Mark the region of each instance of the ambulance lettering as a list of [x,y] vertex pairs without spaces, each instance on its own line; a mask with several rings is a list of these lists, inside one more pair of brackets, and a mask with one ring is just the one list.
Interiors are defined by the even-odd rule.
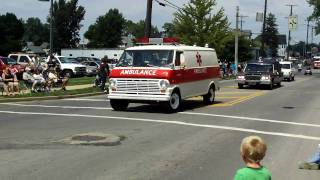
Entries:
[[120,73],[120,75],[149,75],[156,76],[156,70],[122,70]]
[[207,68],[196,68],[198,69],[194,69],[194,73],[197,74],[202,74],[207,73]]

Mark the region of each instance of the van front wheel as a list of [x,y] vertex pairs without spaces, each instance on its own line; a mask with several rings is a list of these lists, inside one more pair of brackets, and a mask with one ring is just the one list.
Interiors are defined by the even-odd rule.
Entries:
[[110,104],[112,108],[116,111],[122,111],[126,110],[129,104],[129,102],[125,100],[111,99],[110,100]]
[[169,102],[167,104],[168,111],[172,112],[176,112],[180,109],[181,103],[181,99],[180,94],[176,91],[175,91],[171,94]]
[[205,105],[212,105],[214,103],[215,97],[215,91],[214,87],[211,86],[209,89],[207,94],[203,96],[203,101]]

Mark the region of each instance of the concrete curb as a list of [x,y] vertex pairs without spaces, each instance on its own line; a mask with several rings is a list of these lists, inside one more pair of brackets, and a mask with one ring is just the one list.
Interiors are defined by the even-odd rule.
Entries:
[[83,97],[90,96],[101,95],[106,94],[103,92],[97,92],[93,93],[86,93],[80,94],[68,95],[52,96],[34,97],[30,97],[12,98],[6,98],[0,99],[0,103],[13,102],[31,101],[42,100],[48,100],[61,99],[70,98]]

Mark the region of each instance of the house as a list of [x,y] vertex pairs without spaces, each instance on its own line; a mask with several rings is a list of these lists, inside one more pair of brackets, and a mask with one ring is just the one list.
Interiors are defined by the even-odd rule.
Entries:
[[42,46],[36,46],[31,42],[27,42],[26,46],[21,50],[24,52],[30,54],[36,54],[40,56],[46,56],[46,52],[44,51]]

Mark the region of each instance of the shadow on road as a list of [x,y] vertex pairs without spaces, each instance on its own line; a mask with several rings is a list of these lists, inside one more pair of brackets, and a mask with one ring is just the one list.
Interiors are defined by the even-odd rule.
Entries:
[[[170,111],[169,113],[165,105],[166,104],[141,104],[141,106],[129,107],[126,111],[130,112],[134,112],[139,113],[139,112],[144,113],[159,113],[172,114]],[[190,111],[201,108],[206,106],[207,105],[203,104],[202,100],[184,100],[181,105],[180,111]],[[215,101],[214,104],[220,104],[223,102],[219,101]]]

